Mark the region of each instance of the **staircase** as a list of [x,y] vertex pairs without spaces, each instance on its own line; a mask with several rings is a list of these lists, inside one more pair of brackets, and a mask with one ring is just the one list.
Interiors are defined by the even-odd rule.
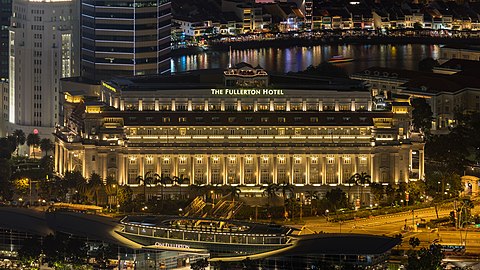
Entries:
[[204,208],[207,204],[206,203],[201,196],[198,196],[185,208],[183,216],[186,217],[199,217],[203,215],[203,210]]

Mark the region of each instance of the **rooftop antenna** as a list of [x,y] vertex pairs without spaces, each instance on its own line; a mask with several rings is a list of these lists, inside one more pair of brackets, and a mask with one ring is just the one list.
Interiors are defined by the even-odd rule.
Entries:
[[228,68],[232,68],[232,48],[233,47],[229,46],[229,64]]

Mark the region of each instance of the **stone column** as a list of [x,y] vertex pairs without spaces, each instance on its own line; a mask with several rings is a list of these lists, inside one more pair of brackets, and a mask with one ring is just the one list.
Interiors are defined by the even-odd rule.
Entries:
[[117,157],[117,165],[118,171],[116,176],[117,178],[117,184],[120,185],[124,184],[125,182],[124,176],[125,172],[124,159],[124,155],[122,154],[118,154]]
[[261,162],[260,158],[261,159],[260,155],[257,155],[256,160],[256,184],[259,185],[261,184],[261,177],[260,166]]
[[290,174],[289,180],[292,185],[294,182],[294,175],[293,171],[294,173],[294,168],[293,168],[294,166],[293,155],[289,155],[288,159],[290,163],[289,166],[290,164],[289,168]]
[[274,155],[273,158],[273,176],[272,183],[278,183],[278,171],[277,173],[278,167],[277,169],[278,165],[278,157]]
[[159,109],[160,106],[159,105],[159,100],[157,99],[155,99],[155,111],[159,111],[160,107]]
[[209,154],[207,154],[205,155],[206,163],[206,179],[207,177],[206,182],[208,184],[212,184],[211,177],[211,166],[210,161],[211,159]]
[[222,158],[221,156],[221,159],[223,163],[223,174],[224,178],[223,183],[225,186],[228,182],[228,178],[227,163],[227,156],[225,155],[224,154]]
[[245,168],[244,161],[244,157],[241,155],[239,155],[239,171],[240,169],[239,177],[240,177],[239,181],[240,185],[244,185],[245,184],[244,175],[244,166]]
[[375,172],[374,164],[374,160],[375,154],[370,154],[370,161],[369,159],[370,167],[370,172],[369,172],[372,179],[370,180],[373,182],[377,182],[378,184],[379,180],[377,176],[374,172]]
[[105,180],[107,176],[107,154],[99,154],[100,157],[101,155],[102,167],[102,173],[101,173],[103,181],[105,182]]
[[338,171],[337,170],[338,178],[338,183],[339,185],[342,184],[342,160],[341,155],[337,155]]
[[178,171],[178,167],[179,159],[177,155],[176,155],[172,157],[172,161],[174,166],[174,169],[173,176],[179,176]]
[[191,162],[191,178],[190,176],[191,182],[192,184],[196,184],[195,179],[195,158],[193,154],[190,158]]
[[419,150],[419,179],[423,179],[424,173],[424,150]]
[[139,155],[138,158],[139,174],[142,178],[145,176],[144,165],[144,157],[143,155]]
[[143,111],[143,101],[144,100],[140,99],[138,101],[138,109],[139,111]]
[[326,157],[327,156],[323,155],[321,156],[322,176],[322,184],[325,185],[326,185],[326,173],[327,175],[326,168],[327,163],[326,161]]
[[55,159],[54,160],[54,170],[57,172],[59,172],[59,147],[58,143],[55,143],[54,154]]
[[306,165],[305,163],[305,177],[304,184],[310,184],[310,166],[311,164],[310,159],[307,155],[305,158]]

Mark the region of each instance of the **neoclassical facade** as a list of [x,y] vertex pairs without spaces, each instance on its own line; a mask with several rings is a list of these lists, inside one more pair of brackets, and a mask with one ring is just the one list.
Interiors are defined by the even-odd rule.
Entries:
[[[112,176],[121,184],[138,186],[137,176],[152,172],[172,177],[181,176],[189,178],[189,184],[208,185],[237,185],[254,188],[271,183],[291,183],[298,186],[332,186],[345,184],[352,174],[366,171],[375,182],[394,183],[423,178],[423,141],[413,139],[409,131],[410,111],[408,104],[396,104],[383,111],[373,111],[370,92],[355,81],[326,81],[296,75],[272,76],[267,80],[265,72],[247,65],[224,71],[223,76],[184,74],[149,78],[123,79],[103,82],[101,95],[96,102],[80,101],[66,93],[67,103],[76,101],[81,108],[65,113],[68,128],[57,130],[55,150],[55,168],[61,175],[68,171],[80,170],[85,177],[95,172],[103,177]],[[242,76],[241,87],[232,82],[236,76]],[[246,83],[245,78],[250,78],[252,84]]]

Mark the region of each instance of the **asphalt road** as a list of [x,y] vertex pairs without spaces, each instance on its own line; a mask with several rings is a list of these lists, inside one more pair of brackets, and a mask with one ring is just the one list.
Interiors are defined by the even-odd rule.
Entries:
[[[404,243],[402,244],[402,248],[407,249],[411,248],[408,243],[409,237],[417,237],[421,242],[420,247],[428,247],[436,238],[441,243],[459,244],[466,240],[466,252],[470,254],[480,254],[480,231],[475,231],[471,229],[465,230],[456,230],[453,228],[447,228],[441,227],[437,230],[422,228],[416,229],[404,230],[405,225],[412,227],[412,225],[423,219],[427,221],[438,218],[437,217],[434,207],[416,210],[412,213],[411,211],[360,219],[341,222],[328,222],[325,217],[305,220],[305,225],[302,230],[301,234],[309,234],[317,232],[336,233],[349,233],[370,234],[392,236],[401,233],[404,239]],[[439,218],[448,217],[453,208],[453,204],[451,203],[438,207],[438,216]],[[472,212],[476,213],[480,212],[479,201],[474,201],[475,207]]]

